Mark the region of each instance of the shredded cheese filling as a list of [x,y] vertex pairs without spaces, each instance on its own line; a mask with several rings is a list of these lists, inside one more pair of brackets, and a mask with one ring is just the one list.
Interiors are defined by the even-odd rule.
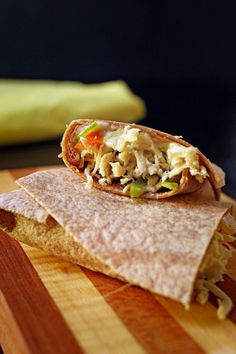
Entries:
[[[146,181],[145,192],[156,192],[162,188],[161,182],[170,181],[179,183],[181,179],[181,174],[184,169],[188,168],[191,175],[195,177],[201,184],[208,175],[205,167],[200,164],[197,147],[186,147],[176,143],[158,143],[153,140],[150,135],[130,126],[125,126],[124,128],[110,127],[107,131],[104,125],[102,126],[103,136],[103,144],[98,147],[90,145],[86,138],[82,137],[80,139],[83,144],[84,150],[75,152],[79,155],[79,169],[86,168],[87,184],[89,187],[91,183],[90,175],[98,179],[98,183],[105,185],[119,182],[120,185],[124,187],[123,191],[128,192],[130,187],[130,183],[141,179]],[[85,129],[84,125],[78,129]]]
[[218,304],[217,315],[219,319],[225,319],[231,310],[233,305],[232,301],[227,294],[224,293],[215,283],[223,280],[223,276],[226,272],[226,267],[230,258],[232,257],[234,250],[231,244],[235,239],[234,235],[236,232],[236,221],[230,214],[226,214],[222,219],[209,246],[208,251],[201,265],[197,279],[195,283],[195,300],[201,304],[205,304],[208,300],[210,292],[216,296]]

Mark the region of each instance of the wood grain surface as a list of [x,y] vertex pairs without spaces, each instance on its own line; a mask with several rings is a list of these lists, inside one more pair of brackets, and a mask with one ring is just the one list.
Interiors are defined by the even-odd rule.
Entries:
[[[59,353],[65,353],[65,347],[71,354],[83,353],[65,322],[61,314],[39,277],[20,245],[17,241],[10,239],[8,235],[0,230],[0,281],[1,285],[0,298],[0,316],[6,319],[2,322],[1,337],[6,337],[11,332],[14,336],[14,340],[9,341],[7,351],[13,353],[20,350],[23,353],[32,352],[36,354],[46,353],[50,354]],[[63,347],[58,340],[58,338],[63,338]],[[3,348],[5,348],[3,339]]]
[[[170,300],[152,294],[139,288],[91,271],[64,261],[40,250],[21,244],[22,247],[3,233],[0,236],[0,342],[6,354],[30,353],[115,353],[119,354],[130,353],[236,353],[236,312],[235,307],[226,321],[219,321],[216,317],[214,297],[207,305],[192,304],[189,311],[185,311],[182,305]],[[15,179],[43,168],[20,170],[0,171],[0,193],[16,188]],[[228,275],[221,286],[236,302],[236,256],[230,263]],[[229,201],[229,197],[223,196],[223,199]]]

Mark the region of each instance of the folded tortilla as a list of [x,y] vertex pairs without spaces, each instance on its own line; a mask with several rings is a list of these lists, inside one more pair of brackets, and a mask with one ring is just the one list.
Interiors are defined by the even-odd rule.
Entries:
[[222,278],[228,260],[232,253],[229,243],[236,229],[234,219],[229,215],[231,204],[209,201],[191,201],[184,197],[169,200],[157,201],[138,200],[137,202],[122,196],[114,195],[94,189],[87,190],[77,176],[67,169],[38,172],[20,179],[18,183],[27,193],[20,191],[0,196],[0,224],[2,228],[15,238],[30,245],[49,251],[58,256],[86,267],[129,282],[140,286],[153,292],[176,300],[187,306],[193,298],[202,303],[207,301],[210,289],[221,299],[221,305],[218,311],[220,318],[224,318],[231,308],[232,303],[226,295],[222,295],[214,284]]
[[133,124],[109,121],[75,120],[67,127],[61,143],[62,151],[61,156],[68,167],[78,175],[87,181],[87,187],[94,186],[99,189],[117,194],[150,199],[163,199],[174,195],[191,193],[202,187],[205,180],[209,180],[215,192],[216,199],[218,199],[220,190],[224,183],[224,173],[219,167],[215,167],[198,149],[186,142],[181,138],[146,127]]
[[9,193],[0,195],[0,228],[2,229],[15,239],[30,246],[42,249],[68,261],[79,264],[94,271],[98,271],[111,276],[119,278],[119,276],[110,270],[110,268],[93,255],[85,250],[80,243],[75,241],[72,236],[65,231],[48,213],[44,208],[43,208],[23,190],[19,189]]

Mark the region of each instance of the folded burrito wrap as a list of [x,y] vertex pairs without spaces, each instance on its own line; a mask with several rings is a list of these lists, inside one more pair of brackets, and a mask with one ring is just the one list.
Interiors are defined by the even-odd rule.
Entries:
[[102,190],[118,194],[151,199],[157,199],[166,198],[174,195],[191,193],[202,187],[204,181],[208,178],[214,189],[216,198],[218,200],[220,188],[224,185],[224,173],[219,167],[215,167],[198,149],[192,146],[181,138],[146,127],[127,123],[107,121],[76,120],[71,122],[64,134],[61,145],[62,149],[61,156],[68,167],[78,175],[87,181],[87,187],[94,186]]
[[95,118],[99,116],[102,119],[111,119],[129,122],[134,122],[144,118],[146,109],[144,101],[140,98],[133,94],[124,81],[117,81],[95,84],[85,84],[78,82],[43,81],[33,80],[0,80],[0,145],[11,144],[36,141],[61,137],[66,125],[76,117],[87,118],[85,117]]
[[23,190],[16,190],[9,193],[0,195],[0,227],[15,239],[30,246],[42,249],[64,259],[78,264],[94,271],[98,271],[114,277],[121,278],[108,266],[99,260],[97,257],[86,251],[80,243],[75,241],[71,235],[65,232],[65,230],[50,216],[46,210],[42,207]]
[[[226,233],[231,234],[235,232],[235,225],[230,226],[233,218],[228,222],[226,218],[230,218],[228,213],[232,205],[213,201],[193,201],[185,197],[174,198],[170,200],[156,201],[140,200],[136,203],[131,199],[121,196],[103,192],[95,189],[87,190],[77,176],[67,169],[60,169],[35,173],[18,180],[18,184],[28,192],[51,216],[61,227],[61,236],[55,236],[47,221],[46,226],[44,240],[40,241],[41,231],[37,232],[39,225],[35,220],[27,219],[28,224],[34,222],[34,228],[29,231],[25,242],[48,250],[55,254],[94,270],[100,271],[110,275],[140,286],[160,295],[166,296],[188,305],[194,296],[200,303],[207,301],[209,290],[215,291],[214,283],[222,279],[228,259],[232,252],[225,247],[223,242],[231,242],[230,235],[225,240],[221,233],[221,228]],[[229,299],[216,292],[226,307],[220,309],[219,317],[224,318],[233,304]],[[215,246],[223,255],[223,261],[216,259]],[[17,233],[18,226],[16,221],[15,232],[15,238],[24,232]],[[3,197],[0,197],[0,208],[4,209]],[[212,273],[212,259],[215,269]],[[47,237],[51,240],[46,242]]]

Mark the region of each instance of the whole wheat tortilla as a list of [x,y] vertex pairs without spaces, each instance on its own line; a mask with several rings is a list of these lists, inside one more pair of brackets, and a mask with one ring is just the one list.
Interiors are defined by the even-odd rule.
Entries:
[[31,197],[21,189],[17,189],[9,193],[0,194],[0,198],[1,208],[5,210],[6,211],[18,213],[20,211],[21,215],[26,217],[27,218],[31,219],[31,218],[40,223],[45,223],[49,215],[46,210],[37,203],[33,202]]
[[[92,122],[91,120],[81,120],[73,120],[65,131],[63,137],[61,144],[62,149],[62,153],[61,155],[65,164],[74,172],[84,180],[86,179],[84,172],[80,170],[75,166],[73,158],[73,139],[75,130],[82,125],[86,125]],[[139,198],[146,199],[164,199],[179,194],[184,194],[191,193],[202,187],[202,184],[196,180],[196,178],[189,173],[188,169],[185,169],[182,174],[181,184],[177,190],[171,190],[163,193],[155,192],[157,193],[146,192]],[[151,128],[134,124],[130,124],[122,122],[108,121],[100,121],[104,124],[116,127],[124,127],[129,125],[149,134],[152,138],[152,139],[158,143],[164,143],[175,142],[189,148],[192,145],[180,138]],[[199,159],[201,164],[206,168],[209,175],[208,179],[212,185],[215,193],[215,199],[219,200],[220,189],[225,185],[225,175],[221,168],[211,163],[209,159],[198,150]],[[100,185],[95,177],[93,180],[93,184],[96,188],[117,194],[124,195],[129,195],[123,192],[123,186],[119,185],[118,183],[109,185]]]
[[200,265],[215,231],[222,217],[230,207],[230,204],[208,201],[202,202],[179,198],[159,201],[141,200],[136,201],[125,197],[108,193],[95,189],[89,191],[85,189],[82,181],[68,169],[42,171],[19,179],[17,183],[23,188],[64,228],[66,232],[88,252],[95,256],[122,278],[133,284],[138,285],[151,291],[174,299],[185,304],[190,302],[195,279]]
[[5,194],[0,194],[0,229],[6,232],[13,238],[30,246],[39,248],[49,252],[59,257],[81,265],[94,271],[98,271],[114,277],[121,278],[118,274],[108,266],[102,262],[95,256],[88,252],[69,234],[50,216],[46,210],[42,207],[28,194],[23,190],[19,189]]

